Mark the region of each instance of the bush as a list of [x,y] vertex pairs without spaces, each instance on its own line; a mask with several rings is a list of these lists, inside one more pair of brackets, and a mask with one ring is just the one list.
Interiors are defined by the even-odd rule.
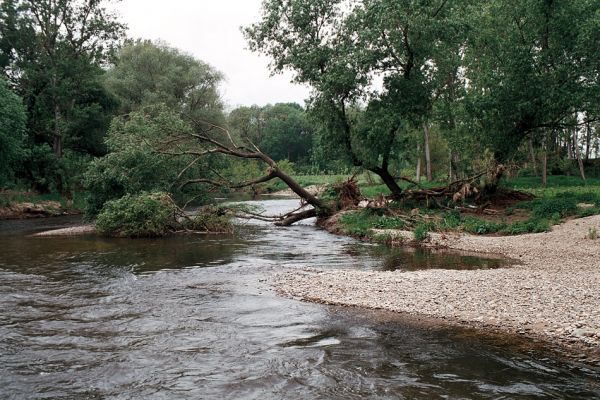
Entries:
[[469,217],[464,218],[463,224],[465,231],[475,234],[483,234],[496,233],[505,228],[507,223],[498,223],[484,220],[469,216]]
[[521,222],[516,222],[512,224],[507,226],[501,230],[502,233],[510,235],[516,235],[528,233],[536,233],[547,232],[551,230],[551,225],[549,219],[534,219],[536,218]]
[[414,237],[415,241],[420,242],[421,242],[425,240],[429,237],[429,228],[430,228],[429,224],[420,224],[415,227],[414,232]]
[[577,198],[570,196],[563,196],[545,199],[534,200],[532,209],[534,218],[556,218],[555,215],[558,214],[561,218],[564,217],[575,214],[577,211]]
[[105,235],[121,237],[163,237],[177,228],[177,208],[168,194],[163,192],[143,193],[137,195],[126,195],[119,199],[106,202],[96,220],[96,226],[99,232]]
[[[174,184],[178,179],[178,174],[193,158],[181,157],[169,157],[155,152],[156,147],[174,131],[184,133],[190,132],[191,128],[173,111],[158,106],[146,108],[142,111],[129,114],[127,118],[120,117],[113,120],[105,142],[109,151],[107,155],[92,162],[85,174],[84,183],[87,193],[87,202],[86,213],[88,217],[95,217],[107,201],[117,199],[127,194],[136,195],[145,192],[170,192],[177,200],[194,198],[203,200],[207,193],[206,188],[198,185],[192,185],[180,190]],[[208,168],[201,162],[192,165],[182,179],[202,177]],[[214,169],[221,169],[220,159],[215,155],[210,161]]]
[[217,233],[233,233],[233,226],[229,217],[225,213],[224,211],[217,207],[208,206],[201,209],[199,213],[183,220],[182,224],[185,229],[195,231]]
[[162,237],[177,231],[189,231],[211,233],[230,233],[234,231],[230,219],[224,211],[216,207],[204,207],[194,216],[185,216],[166,192],[144,192],[137,195],[126,195],[119,199],[106,202],[96,220],[96,226],[99,232],[108,236],[137,238],[144,237]]

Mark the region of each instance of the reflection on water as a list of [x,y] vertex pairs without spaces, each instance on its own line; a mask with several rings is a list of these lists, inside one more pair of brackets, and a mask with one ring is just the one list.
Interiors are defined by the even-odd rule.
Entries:
[[[431,329],[389,313],[315,305],[277,297],[268,284],[268,276],[284,268],[302,268],[308,266],[385,269],[441,266],[440,255],[415,252],[386,252],[379,247],[332,235],[310,226],[276,228],[261,224],[245,224],[236,237],[190,236],[159,240],[111,240],[92,237],[74,238],[30,238],[18,233],[34,231],[40,221],[1,222],[0,236],[0,398],[139,399],[154,398],[264,399],[443,398],[599,398],[600,371],[587,366],[569,363],[511,346],[473,338],[448,329]],[[265,202],[271,208],[294,207],[292,200]],[[48,225],[70,224],[74,221],[57,219]],[[461,256],[450,261],[463,263]]]

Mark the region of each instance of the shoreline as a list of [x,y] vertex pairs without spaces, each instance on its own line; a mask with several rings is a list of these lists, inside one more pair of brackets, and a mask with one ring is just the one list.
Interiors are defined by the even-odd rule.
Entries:
[[[397,271],[378,272],[374,271],[346,270],[329,271],[313,268],[277,274],[272,283],[281,295],[318,303],[386,310],[413,316],[424,316],[457,326],[472,327],[488,332],[503,332],[557,344],[580,357],[582,352],[590,356],[595,364],[600,364],[600,269],[600,241],[586,238],[589,228],[600,229],[600,215],[572,220],[554,227],[552,232],[514,236],[476,236],[452,233],[446,234],[432,234],[423,246],[428,247],[499,255],[516,261],[516,265],[504,268],[485,270],[426,270],[409,272]],[[386,230],[382,231],[400,240],[412,238],[412,232]],[[326,224],[328,228],[335,229],[335,224]]]

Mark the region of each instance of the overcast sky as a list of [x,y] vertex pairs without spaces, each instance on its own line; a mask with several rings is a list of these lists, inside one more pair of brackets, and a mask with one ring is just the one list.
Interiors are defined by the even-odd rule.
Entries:
[[164,40],[172,46],[183,50],[208,63],[225,74],[226,80],[222,86],[223,97],[229,107],[241,105],[263,104],[281,102],[296,102],[303,104],[309,93],[308,88],[290,83],[292,74],[270,76],[268,66],[269,60],[247,50],[247,45],[239,27],[246,26],[259,20],[261,0],[123,0],[115,6],[121,18],[129,26],[129,36],[133,38],[156,39]]

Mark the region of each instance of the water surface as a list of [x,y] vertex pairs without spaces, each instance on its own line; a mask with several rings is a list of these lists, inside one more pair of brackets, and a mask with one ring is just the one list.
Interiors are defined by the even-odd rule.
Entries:
[[[276,271],[313,266],[328,268],[395,269],[438,268],[444,255],[386,250],[304,225],[286,228],[247,222],[235,236],[193,236],[156,240],[111,240],[94,237],[66,238],[32,238],[24,234],[42,229],[40,225],[59,227],[73,223],[73,218],[0,223],[0,399],[336,399],[438,399],[477,399],[600,398],[600,370],[581,364],[562,361],[548,351],[475,337],[463,331],[427,326],[390,313],[316,305],[278,297],[266,281]],[[450,259],[456,267],[495,267],[477,259],[470,265],[461,255]],[[272,211],[295,207],[294,200],[274,200],[265,203]]]

